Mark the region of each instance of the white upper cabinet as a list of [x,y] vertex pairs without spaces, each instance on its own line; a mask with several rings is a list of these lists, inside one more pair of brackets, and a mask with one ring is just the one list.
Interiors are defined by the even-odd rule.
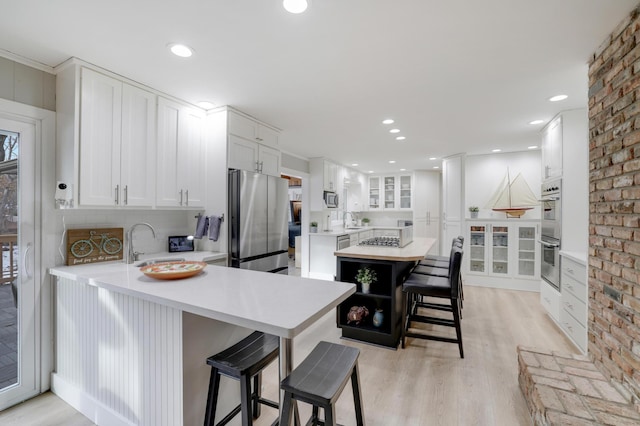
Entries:
[[562,144],[563,146],[563,126],[562,117],[558,116],[547,125],[543,131],[542,144],[541,153],[542,151],[542,175],[543,179],[555,178],[562,177],[563,153]]
[[227,110],[228,116],[227,120],[228,132],[228,168],[247,170],[275,176],[280,176],[281,153],[277,148],[279,132],[261,123],[239,114],[232,110]]
[[327,160],[324,160],[323,169],[323,189],[326,191],[330,191],[334,192],[338,191],[338,176],[339,176],[337,164]]
[[154,129],[156,101],[154,94],[89,69],[82,67],[80,90],[79,157],[79,196],[78,205],[83,206],[153,206],[153,179],[155,167],[154,144]]
[[262,123],[239,114],[230,110],[228,119],[229,133],[252,141],[275,147],[279,144],[279,132],[272,128]]
[[203,141],[204,115],[201,111],[171,100],[158,97],[158,146],[157,161],[158,167],[156,177],[157,186],[156,205],[166,207],[198,208],[203,206],[204,202],[206,174],[205,165],[205,149]]
[[380,175],[378,176],[369,176],[369,197],[368,210],[412,210],[413,199],[412,190],[413,183],[412,175]]

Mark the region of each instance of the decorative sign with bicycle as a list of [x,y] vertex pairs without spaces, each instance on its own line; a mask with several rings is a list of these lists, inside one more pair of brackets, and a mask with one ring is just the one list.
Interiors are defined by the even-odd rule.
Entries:
[[67,265],[75,265],[99,262],[118,260],[123,258],[123,228],[102,228],[100,229],[69,229],[67,232]]

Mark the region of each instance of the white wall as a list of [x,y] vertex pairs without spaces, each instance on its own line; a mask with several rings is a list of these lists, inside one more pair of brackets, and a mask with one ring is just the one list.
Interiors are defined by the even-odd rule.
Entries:
[[[540,197],[541,178],[540,174],[541,166],[541,150],[532,150],[528,151],[498,154],[467,156],[465,168],[465,192],[466,196],[464,209],[467,218],[469,218],[468,206],[480,206],[479,218],[486,218],[505,219],[505,214],[485,208],[487,202],[498,188],[508,170],[512,179],[521,173],[535,196]],[[526,212],[521,218],[525,219],[540,219],[540,208],[537,207]]]

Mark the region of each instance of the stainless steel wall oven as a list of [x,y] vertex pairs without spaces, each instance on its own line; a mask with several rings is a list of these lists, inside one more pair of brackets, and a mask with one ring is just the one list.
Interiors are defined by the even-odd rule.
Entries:
[[547,282],[559,291],[560,289],[560,263],[559,252],[561,248],[561,179],[550,181],[543,184],[541,190],[542,216],[541,237],[540,242],[542,250],[541,269],[541,277]]

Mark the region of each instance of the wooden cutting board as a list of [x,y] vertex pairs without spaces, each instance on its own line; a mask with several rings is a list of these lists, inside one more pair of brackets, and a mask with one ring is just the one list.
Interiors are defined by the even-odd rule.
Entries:
[[118,260],[123,258],[123,249],[124,245],[123,232],[123,228],[85,228],[83,229],[69,229],[67,232],[67,265],[75,265]]

